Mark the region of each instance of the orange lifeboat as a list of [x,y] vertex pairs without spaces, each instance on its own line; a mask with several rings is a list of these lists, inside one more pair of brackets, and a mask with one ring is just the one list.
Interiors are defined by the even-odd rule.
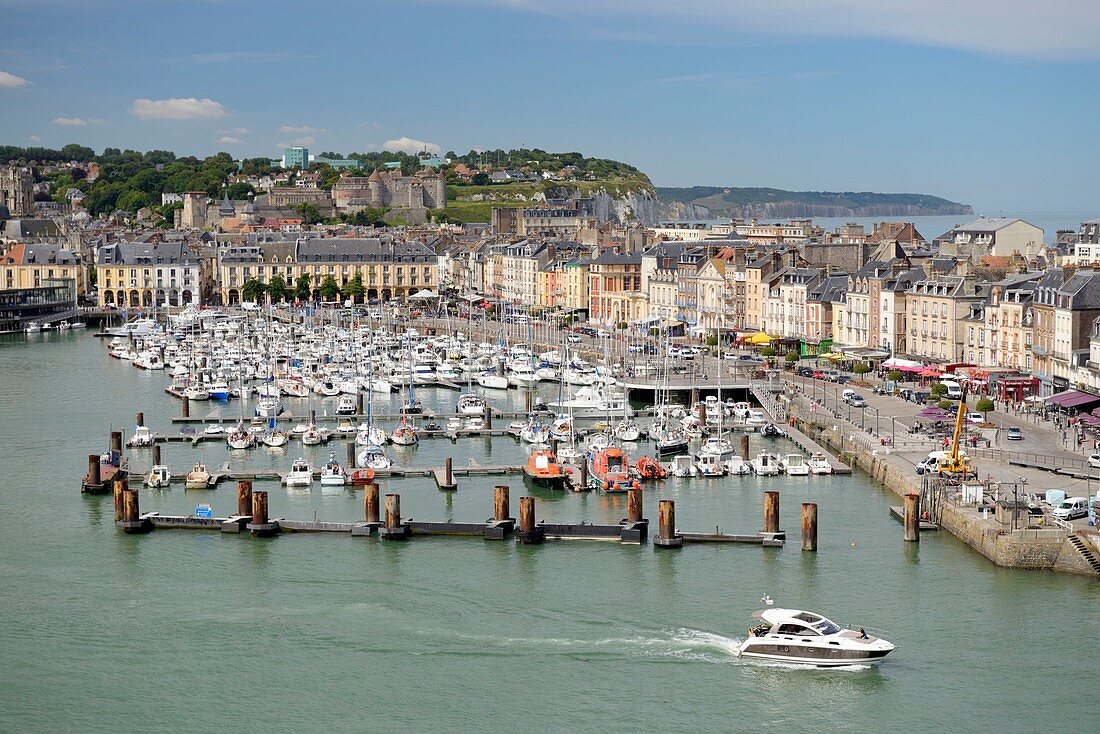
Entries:
[[630,466],[628,457],[622,449],[618,447],[611,446],[595,452],[588,461],[590,479],[594,482],[597,487],[611,493],[625,493],[634,486],[629,474]]
[[568,472],[561,467],[552,451],[546,450],[537,450],[532,453],[524,467],[524,480],[535,487],[554,489],[565,489],[568,481]]
[[644,456],[637,461],[635,467],[640,477],[644,480],[658,480],[667,478],[667,471],[654,459],[648,456]]

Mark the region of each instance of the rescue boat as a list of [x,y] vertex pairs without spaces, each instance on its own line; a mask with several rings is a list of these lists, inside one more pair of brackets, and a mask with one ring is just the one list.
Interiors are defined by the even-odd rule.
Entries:
[[553,452],[546,450],[537,450],[532,453],[524,467],[524,479],[535,487],[554,489],[566,489],[568,481],[568,472],[559,465]]
[[590,482],[597,488],[611,493],[626,493],[630,488],[640,487],[640,483],[630,478],[630,465],[628,457],[620,447],[614,446],[608,446],[592,453],[588,461]]

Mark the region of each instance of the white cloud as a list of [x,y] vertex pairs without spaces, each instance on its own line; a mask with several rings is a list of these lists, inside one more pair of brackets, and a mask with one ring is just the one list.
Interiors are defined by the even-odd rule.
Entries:
[[413,154],[425,151],[436,154],[442,153],[442,148],[438,145],[434,143],[418,140],[407,137],[400,137],[400,138],[388,140],[383,143],[381,147],[384,150]]
[[277,147],[284,148],[298,146],[311,146],[317,143],[315,138],[311,136],[302,136],[304,137],[295,138],[277,143]]
[[244,127],[236,127],[232,129],[232,133],[239,134],[245,134],[250,133],[248,129]]
[[39,136],[35,135],[29,135],[29,140],[33,142],[41,142],[41,138]]
[[[676,42],[684,37],[669,26],[685,27],[689,30],[713,31],[723,38],[733,29],[742,37],[771,36],[783,39],[814,37],[830,39],[871,38],[968,51],[997,56],[1061,59],[1100,59],[1100,3],[1077,0],[971,0],[962,3],[957,0],[856,0],[694,0],[688,3],[670,3],[665,0],[559,0],[554,3],[554,15],[575,20],[594,17],[613,20],[622,32],[636,35],[635,41],[655,43]],[[535,0],[453,0],[462,4],[488,5],[545,14],[544,4]]]
[[56,117],[51,121],[53,125],[72,127],[98,124],[102,124],[103,120],[95,118],[63,117]]
[[241,139],[227,135],[223,135],[217,139],[217,143],[228,144],[239,144],[243,142]]
[[0,88],[18,88],[30,84],[29,80],[0,70]]
[[217,119],[225,116],[228,111],[219,103],[207,98],[200,99],[194,98],[172,98],[163,100],[134,99],[130,112],[141,120],[178,120]]
[[283,134],[313,134],[325,132],[327,131],[325,129],[308,126],[282,126],[277,131]]

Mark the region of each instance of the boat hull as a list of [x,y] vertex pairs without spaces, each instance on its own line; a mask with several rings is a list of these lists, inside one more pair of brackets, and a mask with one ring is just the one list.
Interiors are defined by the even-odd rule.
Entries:
[[528,486],[544,489],[559,490],[563,490],[567,489],[568,481],[568,477],[564,474],[549,476],[536,474],[529,471],[525,468],[523,475],[524,481]]
[[841,649],[828,649],[820,647],[800,647],[767,642],[752,645],[740,652],[741,657],[826,668],[853,666],[878,665],[891,650],[854,651]]

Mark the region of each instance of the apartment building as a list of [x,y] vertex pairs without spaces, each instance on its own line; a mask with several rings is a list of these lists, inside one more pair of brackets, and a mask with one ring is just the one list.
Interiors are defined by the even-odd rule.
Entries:
[[97,248],[96,254],[96,275],[98,290],[99,306],[128,307],[174,306],[201,302],[202,296],[210,287],[210,273],[206,260],[182,242],[118,242]]

